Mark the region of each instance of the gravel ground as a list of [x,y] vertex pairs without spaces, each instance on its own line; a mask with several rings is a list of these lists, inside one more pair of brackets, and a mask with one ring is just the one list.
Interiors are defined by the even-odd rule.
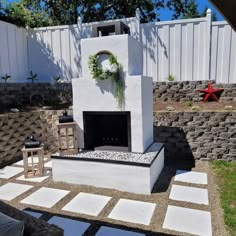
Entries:
[[[162,173],[154,187],[152,195],[147,195],[135,194],[102,188],[97,188],[88,186],[67,184],[60,182],[53,182],[52,177],[49,178],[41,183],[23,182],[27,184],[35,185],[33,188],[8,203],[20,209],[30,208],[45,212],[42,218],[46,220],[50,218],[51,214],[65,215],[74,218],[80,219],[87,221],[94,222],[85,235],[94,235],[98,229],[100,224],[107,225],[145,233],[148,235],[190,235],[183,233],[171,231],[162,228],[165,215],[168,205],[173,205],[195,209],[210,211],[212,215],[212,227],[214,236],[223,236],[228,235],[225,229],[223,218],[223,213],[220,204],[219,194],[217,190],[216,182],[212,173],[210,165],[208,162],[197,161],[193,170],[208,173],[208,185],[207,185],[209,197],[209,204],[208,206],[170,200],[168,197],[172,186],[175,172],[175,168],[170,166],[163,169]],[[137,200],[149,202],[157,204],[150,225],[143,225],[119,221],[107,218],[107,217],[120,198],[124,198],[133,200]],[[80,192],[93,193],[102,195],[111,196],[112,198],[97,217],[82,214],[70,213],[60,209]],[[50,209],[22,204],[19,202],[30,194],[34,192],[42,186],[67,190],[70,190],[69,194]],[[21,175],[20,173],[19,175],[10,180],[1,180],[1,185],[8,182],[23,183],[22,181],[18,181],[15,179]],[[176,182],[174,183],[184,186],[207,187],[203,185],[195,185],[184,183]]]

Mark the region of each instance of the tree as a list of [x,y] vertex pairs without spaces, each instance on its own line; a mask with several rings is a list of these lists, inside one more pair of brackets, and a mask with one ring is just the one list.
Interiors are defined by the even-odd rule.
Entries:
[[131,17],[135,16],[136,9],[139,8],[141,16],[141,22],[150,22],[159,20],[159,10],[165,7],[173,12],[172,19],[198,17],[197,5],[194,0],[122,0],[124,1],[116,0],[104,0],[100,1],[90,0],[21,0],[18,2],[5,4],[0,11],[0,20],[5,20],[21,26],[26,26],[35,27],[53,25],[72,24],[76,24],[78,16],[81,16],[83,22],[88,22],[106,20],[118,18]]
[[26,8],[23,2],[12,2],[14,3],[9,3],[4,5],[4,8],[2,5],[2,8],[0,16],[0,20],[6,21],[14,24],[18,26],[23,26],[23,27],[27,26],[34,27],[41,26],[45,26],[49,25],[49,20],[47,15],[46,12],[42,11],[31,10]]
[[[187,4],[186,2],[185,9],[182,11],[184,12],[181,18],[183,19],[196,18],[201,17],[205,17],[207,13],[208,8],[206,5],[205,7],[201,13],[200,13],[198,9],[198,4],[194,1],[196,0],[190,0],[190,2],[189,0]],[[212,12],[211,17],[212,21],[217,21],[217,17],[216,12]]]
[[186,12],[188,7],[188,2],[191,0],[170,0],[166,2],[166,5],[169,10],[173,11],[172,20],[176,19],[181,18],[182,15]]
[[199,16],[198,5],[194,0],[190,0],[187,4],[184,12],[182,18],[185,19],[194,18],[198,18]]

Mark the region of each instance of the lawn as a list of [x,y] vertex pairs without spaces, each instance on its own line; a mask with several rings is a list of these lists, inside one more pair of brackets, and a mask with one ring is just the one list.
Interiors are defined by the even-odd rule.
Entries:
[[223,209],[224,213],[224,217],[225,223],[227,226],[227,228],[231,235],[235,235],[236,233],[236,163],[230,163],[222,161],[213,161],[212,163],[213,169],[217,179],[217,182],[219,189],[221,200],[221,205]]

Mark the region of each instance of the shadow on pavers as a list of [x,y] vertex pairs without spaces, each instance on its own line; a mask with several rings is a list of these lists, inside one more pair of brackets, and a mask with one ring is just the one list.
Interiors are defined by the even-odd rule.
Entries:
[[44,214],[38,218],[45,221],[49,221],[53,216],[63,217],[62,218],[74,220],[87,223],[90,223],[90,225],[83,235],[84,236],[95,236],[100,228],[103,226],[110,227],[115,229],[119,229],[129,231],[139,233],[148,236],[171,236],[171,234],[161,233],[154,233],[150,231],[139,229],[133,228],[126,226],[122,225],[118,225],[107,222],[95,220],[90,220],[79,217],[69,216],[68,215],[56,214],[41,210],[36,210],[32,208],[26,208],[23,210],[30,211],[35,213],[39,213]]
[[171,180],[175,174],[177,169],[182,170],[191,170],[195,165],[195,160],[191,149],[186,137],[186,135],[182,129],[178,127],[160,126],[154,126],[154,142],[165,143],[165,166],[162,171],[158,179],[155,184],[152,192],[155,193],[162,192],[166,192],[170,184]]

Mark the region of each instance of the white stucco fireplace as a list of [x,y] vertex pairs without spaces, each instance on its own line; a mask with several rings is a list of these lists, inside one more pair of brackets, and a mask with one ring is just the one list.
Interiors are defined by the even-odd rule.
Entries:
[[[116,35],[83,39],[81,41],[82,78],[75,78],[72,80],[73,92],[73,114],[74,120],[77,124],[78,144],[80,151],[74,155],[63,155],[56,153],[52,155],[53,180],[76,184],[89,185],[97,187],[108,188],[135,193],[150,194],[164,166],[164,144],[153,143],[153,115],[152,78],[144,76],[142,70],[143,66],[142,61],[142,46],[139,41],[127,34],[120,35]],[[92,79],[92,76],[88,66],[89,56],[105,51],[117,57],[117,61],[122,65],[123,69],[121,78],[123,83],[124,100],[122,106],[118,106],[115,94],[115,84],[111,79],[99,80]],[[110,34],[106,30],[105,35]]]
[[[140,43],[129,35],[115,35],[115,36],[91,38],[89,39],[82,39],[81,43],[82,61],[82,70],[83,78],[75,78],[72,80],[73,88],[73,107],[74,119],[78,124],[78,132],[79,148],[83,149],[87,146],[85,144],[84,121],[84,112],[130,112],[130,147],[129,151],[133,152],[142,153],[153,143],[153,109],[152,86],[152,78],[148,77],[142,76],[142,49]],[[89,55],[94,54],[104,50],[108,51],[117,57],[118,61],[122,64],[124,75],[123,79],[124,87],[124,103],[122,109],[118,108],[116,99],[114,95],[115,89],[113,82],[109,80],[103,80],[97,81],[92,79],[88,66]],[[93,120],[96,124],[96,119]]]

